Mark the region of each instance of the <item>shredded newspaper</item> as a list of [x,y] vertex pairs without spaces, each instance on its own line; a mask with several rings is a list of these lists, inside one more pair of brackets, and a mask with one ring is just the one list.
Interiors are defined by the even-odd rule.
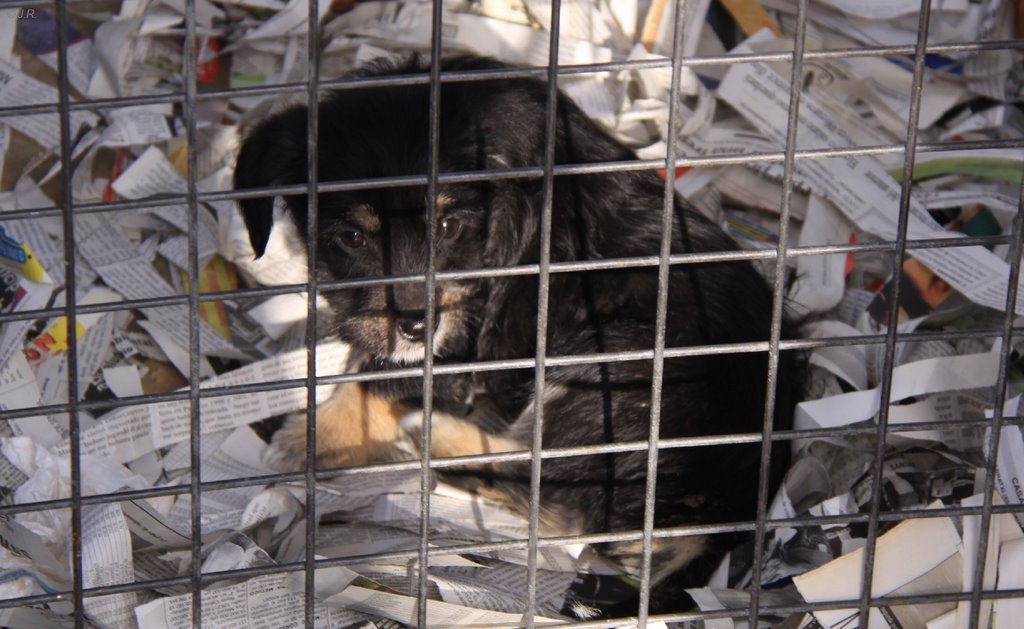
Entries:
[[[1004,415],[1015,418],[1024,383],[1017,340],[1009,366],[1000,363],[1001,339],[968,332],[1001,327],[1010,274],[1009,245],[912,248],[900,270],[883,251],[792,256],[790,297],[811,339],[943,330],[956,340],[900,341],[890,366],[880,344],[836,345],[811,350],[808,395],[793,418],[796,430],[873,426],[882,408],[882,380],[891,369],[881,503],[882,511],[982,505],[990,430],[980,423],[912,429],[913,424],[992,418],[1000,370],[1009,369]],[[200,202],[197,232],[188,229],[186,122],[180,105],[161,103],[70,110],[70,194],[77,205],[148,199],[145,209],[77,212],[74,218],[75,302],[80,306],[183,295],[194,280],[200,293],[305,282],[304,247],[286,222],[275,226],[266,255],[256,261],[233,202]],[[67,301],[62,217],[25,210],[61,207],[65,198],[60,119],[37,111],[0,118],[0,312],[11,315],[0,327],[0,495],[4,505],[24,505],[71,496],[68,414],[31,414],[34,408],[66,404],[69,395],[67,318],[17,318],[18,313],[61,309]],[[317,627],[415,627],[418,573],[415,559],[372,559],[373,554],[415,555],[419,548],[420,471],[351,474],[316,485],[316,514],[308,513],[304,483],[275,483],[202,491],[202,574],[303,561],[307,518],[316,517],[316,557],[370,559],[315,571]],[[912,102],[913,57],[862,56],[804,61],[796,144],[801,151],[903,144],[913,109],[920,143],[1024,138],[1024,65],[1019,48],[929,54],[918,109]],[[728,554],[708,587],[688,591],[697,610],[746,612],[755,560],[766,606],[859,599],[867,530],[840,520],[871,508],[876,442],[864,434],[793,441],[791,469],[769,508],[769,519],[835,515],[823,525],[769,528],[762,558],[748,544]],[[201,388],[296,381],[297,387],[201,399],[202,482],[258,477],[275,472],[267,456],[267,421],[306,409],[306,293],[200,303],[199,374]],[[529,522],[505,508],[438,482],[431,495],[427,627],[519,627],[529,579],[526,549],[444,554],[444,547],[525,539]],[[71,102],[175,93],[183,88],[184,1],[180,0],[103,0],[67,5],[66,85]],[[674,144],[686,158],[784,151],[791,89],[788,61],[683,66],[679,80],[684,112]],[[186,304],[76,315],[78,399],[95,402],[186,390],[192,361]],[[308,0],[195,0],[198,92],[308,81]],[[897,239],[903,152],[797,160],[790,211],[791,246],[887,242]],[[1014,148],[917,152],[908,207],[908,239],[1009,235],[1018,209],[1024,150]],[[190,403],[181,399],[78,413],[83,496],[190,484]],[[191,574],[191,494],[90,505],[82,509],[82,586],[88,589]],[[982,518],[971,516],[910,519],[884,524],[877,539],[872,596],[966,592],[973,587]],[[563,66],[671,57],[676,3],[660,0],[562,0],[558,60]],[[381,56],[430,53],[431,2],[319,1],[322,80]],[[667,67],[562,76],[558,85],[607,131],[649,160],[666,155],[671,69]],[[675,169],[678,193],[751,250],[777,247],[783,162]],[[551,0],[443,0],[442,41],[445,53],[476,53],[519,65],[547,65]],[[71,590],[71,510],[16,511],[0,519],[0,599]],[[685,2],[683,56],[791,51],[796,29],[796,0]],[[30,107],[59,101],[57,25],[53,11],[42,7],[0,10],[0,108]],[[540,548],[535,624],[558,624],[634,595],[639,585],[586,546]],[[807,49],[915,45],[919,1],[818,0],[808,3]],[[304,574],[296,571],[216,582],[202,592],[204,627],[298,627],[304,618]],[[282,96],[201,97],[194,110],[199,191],[229,191],[240,126],[276,106]],[[89,627],[190,627],[192,598],[186,585],[85,597],[84,611]],[[949,0],[932,4],[929,45],[1024,38],[1024,2]],[[1024,511],[992,516],[983,579],[985,589],[1024,588]],[[872,608],[868,627],[966,628],[970,602],[954,601]],[[1024,504],[1024,434],[1013,422],[1002,427],[996,470],[994,503]],[[74,609],[62,602],[0,609],[1,626],[65,626]],[[855,627],[856,608],[760,618],[757,626]],[[979,625],[1009,629],[1024,615],[1024,599],[984,599]],[[342,373],[348,349],[330,338],[317,339],[318,376]],[[749,621],[720,618],[700,622],[710,629],[749,627]],[[889,321],[895,273],[902,275],[897,321]],[[189,278],[189,237],[196,241],[201,271]]]

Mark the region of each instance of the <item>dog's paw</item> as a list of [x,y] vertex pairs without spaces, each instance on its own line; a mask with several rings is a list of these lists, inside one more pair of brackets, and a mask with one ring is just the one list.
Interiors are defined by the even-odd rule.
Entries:
[[[471,456],[490,453],[514,451],[526,449],[522,444],[499,435],[491,434],[483,430],[474,422],[442,412],[436,411],[431,414],[431,433],[430,446],[431,456],[440,458],[445,457]],[[402,429],[418,447],[422,449],[423,437],[423,412],[419,410],[405,414],[398,423]]]
[[[432,454],[437,456],[446,449],[438,443],[459,438],[459,435],[463,434],[467,425],[465,421],[443,412],[435,411],[431,413]],[[399,426],[417,448],[422,448],[424,420],[424,414],[422,410],[413,410],[400,417]]]
[[[403,433],[410,438],[418,449],[422,442],[424,413],[420,410],[415,410],[407,413],[400,418],[398,424]],[[432,416],[436,419],[436,413]]]
[[273,436],[270,444],[264,451],[262,458],[264,464],[271,469],[278,472],[293,472],[305,469],[306,459],[306,419],[304,415],[291,415],[285,421],[284,425]]

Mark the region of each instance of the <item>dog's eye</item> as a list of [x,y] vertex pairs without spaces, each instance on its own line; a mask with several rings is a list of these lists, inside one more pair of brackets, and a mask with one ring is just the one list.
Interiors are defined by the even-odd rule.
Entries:
[[340,242],[345,246],[353,249],[360,248],[366,245],[366,240],[363,234],[357,230],[345,230],[340,233],[339,238]]
[[453,217],[447,217],[440,222],[440,238],[446,240],[453,240],[459,236],[463,227],[462,223],[457,219]]

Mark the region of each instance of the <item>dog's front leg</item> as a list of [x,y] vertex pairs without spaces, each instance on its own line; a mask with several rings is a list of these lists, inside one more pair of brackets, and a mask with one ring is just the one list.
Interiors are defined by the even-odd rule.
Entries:
[[[348,383],[341,386],[330,399],[316,408],[316,461],[318,469],[327,469],[393,460],[400,455],[395,445],[405,437],[398,423],[408,409],[400,404],[372,393],[360,383]],[[305,413],[288,416],[284,426],[274,436],[267,460],[272,467],[283,470],[299,470],[305,465],[307,426]]]

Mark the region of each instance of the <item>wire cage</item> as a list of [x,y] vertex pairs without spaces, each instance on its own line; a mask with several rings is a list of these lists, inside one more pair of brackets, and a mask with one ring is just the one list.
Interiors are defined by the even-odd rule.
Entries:
[[[363,78],[331,76],[329,52],[352,33],[332,29],[328,16],[345,15],[360,3],[3,1],[5,54],[0,75],[4,249],[29,241],[45,275],[11,253],[17,272],[47,291],[5,295],[0,336],[5,394],[32,383],[30,396],[0,398],[4,435],[0,624],[7,626],[143,626],[500,626],[491,617],[435,617],[432,567],[442,558],[518,552],[525,590],[510,592],[509,627],[549,625],[546,551],[609,542],[639,543],[643,562],[632,586],[639,604],[621,618],[560,619],[560,626],[775,626],[1010,627],[1024,600],[1020,555],[1020,441],[1018,323],[1024,125],[1019,125],[1023,3],[992,1],[949,6],[938,2],[878,11],[872,21],[846,2],[648,2],[625,17],[644,53],[564,58],[583,44],[564,34],[569,20],[622,10],[613,2],[494,3],[540,47],[508,68]],[[433,474],[468,462],[432,457],[428,447],[407,460],[328,469],[315,467],[317,407],[327,386],[411,377],[423,380],[424,432],[429,436],[435,375],[532,369],[536,390],[543,390],[550,367],[649,360],[653,367],[649,440],[548,452],[537,437],[526,451],[479,455],[473,462],[530,461],[532,483],[526,533],[445,544],[427,516],[438,511]],[[421,366],[346,373],[340,347],[316,342],[327,317],[316,296],[367,285],[425,284],[429,342],[437,282],[518,275],[537,277],[539,312],[545,314],[555,274],[614,268],[658,269],[661,332],[647,351],[551,356],[545,346],[547,320],[538,316],[535,356],[439,366],[428,351]],[[628,532],[546,536],[539,525],[541,469],[553,457],[643,451],[653,473],[659,449],[770,442],[798,449],[827,443],[815,465],[857,468],[842,489],[813,487],[780,511],[769,492],[770,449],[762,449],[756,519],[655,529],[654,481],[647,484],[644,525]],[[535,179],[545,190],[539,264],[327,281],[316,272],[319,192],[419,184],[433,201],[439,185],[498,177]],[[212,175],[232,168],[236,141],[220,138],[261,98],[316,103],[333,91],[399,85],[429,85],[432,156],[428,172],[402,179],[318,181],[320,110],[308,107],[307,183],[238,191]],[[666,225],[673,220],[672,203],[729,167],[759,173],[776,198],[770,220],[754,224],[741,212],[743,179],[729,201],[706,199],[743,247],[716,253],[673,253],[667,237],[658,256],[559,263],[551,259],[552,188],[558,176],[660,170]],[[546,158],[538,167],[440,173],[437,157],[442,84],[514,78],[539,79],[547,93]],[[664,143],[636,160],[589,164],[555,164],[556,93],[574,81],[646,74],[669,78],[660,127],[649,116],[639,126]],[[665,359],[749,351],[768,355],[767,396],[760,432],[658,440]],[[671,267],[736,261],[758,265],[772,289],[773,307],[767,341],[696,347],[665,347],[665,292]],[[265,283],[239,280],[231,264],[210,265],[238,200],[307,193],[310,239],[281,255],[308,259],[304,273]],[[657,539],[741,532],[749,560],[743,575],[691,593],[694,602],[672,614],[649,613],[653,544]],[[322,521],[360,481],[403,484],[414,519],[406,544],[387,549],[325,553],[346,540],[324,538]],[[791,279],[814,259],[839,275],[840,292],[858,279],[878,313],[869,328],[819,326],[799,339],[782,338],[788,297],[800,301]],[[487,2],[387,3],[376,42],[418,31],[423,58],[439,59],[475,25],[450,18],[467,7],[487,17]],[[228,438],[242,453],[267,446],[230,430],[296,411],[306,415],[307,461],[300,472],[273,472],[244,457],[225,464],[217,457]],[[406,594],[375,619],[366,600],[329,603],[343,574],[378,560],[402,567]],[[775,430],[774,405],[780,355],[801,352],[832,384],[809,383],[805,422]],[[701,97],[714,92],[748,133],[700,144],[690,130],[669,133],[701,115]],[[268,343],[267,325],[231,328],[235,346],[218,336],[218,322],[266,302],[302,312]],[[841,238],[797,239],[811,212],[808,197],[843,209]],[[287,67],[265,82],[241,69],[225,84],[223,58],[283,55]],[[895,95],[846,63],[867,58],[904,73],[905,94]],[[904,40],[828,39],[845,25],[884,35],[903,27]],[[956,577],[923,585],[901,569],[938,570],[940,563]],[[984,208],[992,230],[966,229],[977,213],[941,214],[952,206]],[[856,119],[845,133],[829,93],[843,93]],[[730,40],[729,51],[697,48],[702,27]],[[924,301],[921,276],[943,295],[916,315],[907,294]],[[988,183],[963,189],[957,203],[929,203],[972,177]],[[842,295],[804,316],[811,323],[837,308]],[[807,533],[818,556],[785,546]],[[127,169],[148,160],[154,174],[125,179]],[[284,338],[299,349],[267,367]],[[292,22],[273,31],[266,16],[287,11]],[[952,550],[930,563],[915,555],[945,546]],[[927,457],[935,467],[907,471],[913,457]],[[280,258],[242,275],[272,274]],[[128,358],[135,375],[116,386]],[[83,40],[100,62],[82,62]],[[263,515],[244,503],[261,496]],[[855,353],[860,365],[834,366]],[[125,122],[124,107],[145,121]],[[927,362],[928,377],[910,368]]]

